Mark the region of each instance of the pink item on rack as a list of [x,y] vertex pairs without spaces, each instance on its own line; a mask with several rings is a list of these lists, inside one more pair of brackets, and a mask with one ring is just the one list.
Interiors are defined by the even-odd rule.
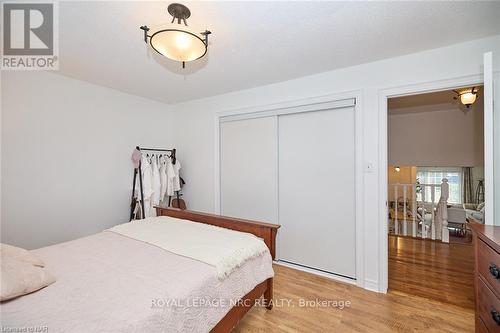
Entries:
[[133,153],[132,154],[132,158],[131,158],[134,165],[134,168],[138,168],[140,163],[141,157],[141,153],[138,149],[134,149]]

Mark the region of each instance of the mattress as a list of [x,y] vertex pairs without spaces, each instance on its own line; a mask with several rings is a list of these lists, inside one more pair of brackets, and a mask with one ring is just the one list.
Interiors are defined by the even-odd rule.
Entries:
[[272,261],[269,251],[248,261],[223,280],[217,279],[215,267],[112,232],[107,231],[95,235],[39,249],[34,251],[44,262],[57,279],[55,283],[34,293],[1,303],[0,308],[3,327],[13,328],[36,327],[46,328],[47,332],[207,332],[218,323],[238,300],[260,283],[273,276]]

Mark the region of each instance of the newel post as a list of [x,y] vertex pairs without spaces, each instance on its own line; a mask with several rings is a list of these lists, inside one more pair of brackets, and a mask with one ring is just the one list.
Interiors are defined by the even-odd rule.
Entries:
[[447,202],[449,195],[449,187],[448,180],[445,178],[442,179],[441,188],[441,200],[442,228],[442,236],[441,238],[443,243],[449,243],[449,238],[448,221]]

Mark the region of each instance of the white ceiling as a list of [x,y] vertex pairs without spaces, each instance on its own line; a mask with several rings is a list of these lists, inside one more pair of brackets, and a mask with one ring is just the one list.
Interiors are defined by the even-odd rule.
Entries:
[[181,64],[163,58],[149,49],[144,42],[140,24],[152,26],[170,22],[166,9],[170,2],[117,1],[103,2],[60,2],[60,73],[66,75],[123,91],[168,103],[174,103],[277,82],[316,73],[443,46],[500,33],[500,2],[207,2],[184,2],[192,11],[188,24],[212,31],[208,56],[191,63],[183,71]]

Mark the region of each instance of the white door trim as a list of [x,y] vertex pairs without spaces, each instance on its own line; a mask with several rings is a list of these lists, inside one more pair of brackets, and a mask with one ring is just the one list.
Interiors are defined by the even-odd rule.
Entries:
[[274,106],[270,109],[255,111],[251,111],[245,110],[237,114],[222,114],[219,118],[219,122],[229,122],[239,120],[251,119],[281,115],[301,113],[310,112],[355,106],[356,100],[353,98],[330,101],[324,101],[313,103],[307,102],[307,104],[298,104],[295,106],[278,107]]
[[[379,229],[380,233],[379,242],[379,292],[386,293],[388,288],[388,241],[387,218],[388,214],[387,205],[387,200],[388,186],[387,182],[388,176],[387,172],[388,168],[388,128],[387,124],[388,118],[388,114],[387,99],[391,97],[397,97],[443,90],[447,90],[474,85],[483,84],[483,76],[480,74],[444,80],[440,80],[417,84],[407,85],[383,89],[379,91],[379,180]],[[486,178],[485,174],[485,187],[493,188],[493,179]],[[489,163],[493,163],[493,159],[488,159]],[[485,157],[485,164],[487,159]]]
[[302,112],[315,111],[315,105],[324,108],[326,104],[331,107],[341,107],[351,105],[348,100],[355,100],[355,162],[356,167],[355,176],[356,182],[355,186],[356,206],[355,210],[356,236],[356,285],[365,288],[364,269],[364,228],[363,213],[364,209],[363,194],[364,177],[363,172],[363,141],[362,90],[355,90],[291,101],[286,101],[278,103],[225,111],[217,113],[214,118],[215,158],[214,172],[215,186],[215,200],[214,204],[216,213],[220,215],[220,193],[220,126],[221,118],[226,117],[234,117],[234,119],[244,119],[253,117],[295,113]]
[[[494,90],[484,89],[484,160],[485,192],[485,204],[484,223],[488,225],[494,225],[494,208],[495,204],[494,197],[494,148],[492,143],[494,142],[494,118],[493,111],[494,107],[493,102],[493,96]],[[483,59],[484,73],[484,87],[493,87],[493,52],[484,53]],[[490,179],[491,185],[488,184]]]

